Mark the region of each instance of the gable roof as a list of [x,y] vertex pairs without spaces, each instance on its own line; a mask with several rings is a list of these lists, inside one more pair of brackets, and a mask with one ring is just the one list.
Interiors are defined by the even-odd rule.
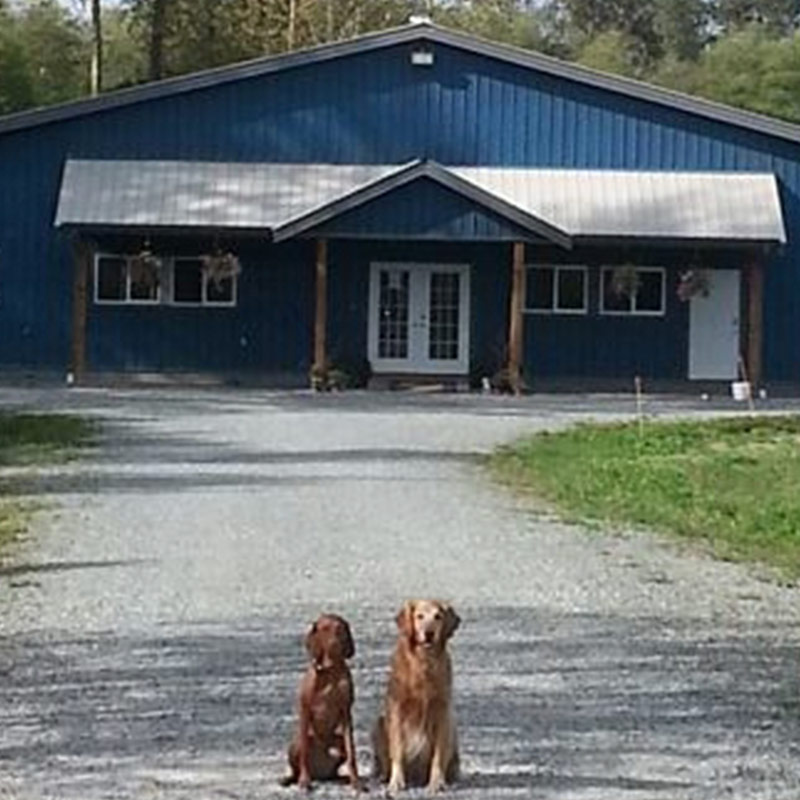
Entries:
[[307,213],[274,227],[273,234],[274,241],[282,241],[307,232],[336,217],[398,188],[422,178],[427,178],[502,217],[531,234],[541,237],[568,249],[572,246],[571,237],[562,229],[531,212],[523,206],[486,189],[479,181],[471,181],[452,170],[432,161],[418,160],[403,166],[351,192],[346,193],[332,202],[313,208]]
[[426,22],[417,22],[404,26],[276,56],[271,56],[115,91],[65,104],[51,106],[0,117],[0,134],[60,121],[146,101],[194,91],[227,83],[406,43],[420,42],[439,43],[561,78],[667,107],[712,120],[795,142],[800,142],[800,125],[618,76],[598,71],[531,51],[487,40]]
[[70,161],[66,163],[55,221],[56,226],[89,230],[151,231],[189,229],[219,232],[250,232],[279,241],[311,233],[327,222],[418,180],[431,180],[512,223],[517,228],[570,249],[574,241],[630,239],[751,245],[784,243],[787,239],[775,175],[754,173],[686,173],[518,168],[449,167],[425,160],[398,165],[271,164],[156,161]]

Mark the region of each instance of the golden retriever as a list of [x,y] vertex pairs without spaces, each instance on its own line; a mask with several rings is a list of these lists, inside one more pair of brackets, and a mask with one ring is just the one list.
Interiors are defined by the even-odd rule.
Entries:
[[309,789],[312,780],[334,781],[338,779],[340,767],[345,763],[351,785],[357,790],[361,788],[357,769],[353,735],[352,707],[354,699],[352,676],[346,660],[354,656],[355,650],[349,625],[343,618],[332,614],[324,614],[309,628],[305,643],[311,662],[301,681],[299,691],[299,723],[288,751],[289,773],[281,782],[285,787],[296,782],[303,789]]
[[435,792],[458,779],[459,769],[458,742],[452,707],[452,666],[446,644],[460,624],[460,618],[449,605],[433,600],[408,601],[395,618],[400,632],[391,663],[388,685],[382,712],[373,730],[374,772],[377,779],[388,784],[389,793],[394,793],[410,785],[427,785],[429,792]]

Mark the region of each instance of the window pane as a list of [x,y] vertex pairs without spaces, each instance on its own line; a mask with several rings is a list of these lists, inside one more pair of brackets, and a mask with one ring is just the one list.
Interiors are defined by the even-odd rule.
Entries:
[[210,303],[229,303],[233,302],[233,278],[225,278],[218,281],[208,279],[206,286],[206,300]]
[[529,309],[542,310],[552,310],[553,306],[553,292],[554,270],[551,268],[533,268],[528,271],[527,282],[527,295],[528,295],[526,307]]
[[639,271],[640,286],[636,298],[636,311],[661,312],[664,310],[662,305],[663,297],[663,287],[664,273],[660,271],[645,271]]
[[614,280],[614,269],[603,269],[602,274],[603,310],[609,312],[631,312],[632,301],[629,295],[621,292],[615,291]]
[[198,260],[176,260],[174,264],[173,285],[173,302],[178,303],[202,303],[202,263]]
[[584,310],[584,295],[585,271],[580,269],[560,269],[558,272],[558,281],[556,307],[559,310]]
[[125,259],[121,258],[104,257],[98,259],[97,266],[98,273],[97,280],[97,299],[105,301],[126,301],[126,283],[127,267]]
[[160,279],[159,270],[154,265],[138,263],[135,259],[130,262],[129,268],[130,270],[130,299],[138,301],[156,301],[158,298],[158,294]]

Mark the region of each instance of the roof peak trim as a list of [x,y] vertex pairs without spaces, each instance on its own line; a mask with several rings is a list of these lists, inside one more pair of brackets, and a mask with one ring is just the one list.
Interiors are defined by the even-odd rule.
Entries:
[[241,80],[419,40],[431,41],[601,89],[770,136],[800,143],[800,125],[623,77],[598,71],[536,52],[496,42],[426,22],[419,22],[284,54],[264,57],[116,91],[63,104],[25,111],[0,118],[0,134],[61,121],[150,100],[198,90],[237,80]]
[[525,211],[453,172],[435,161],[427,160],[414,160],[387,174],[273,229],[272,234],[273,241],[280,242],[307,233],[320,225],[349,211],[362,206],[414,181],[426,178],[485,208],[530,233],[548,240],[566,249],[572,249],[572,237],[566,231],[544,220]]

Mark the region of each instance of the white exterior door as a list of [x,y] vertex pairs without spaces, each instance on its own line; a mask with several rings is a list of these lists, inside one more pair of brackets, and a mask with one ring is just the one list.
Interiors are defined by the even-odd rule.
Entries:
[[708,270],[709,286],[708,296],[694,295],[690,301],[689,378],[695,380],[703,379],[730,380],[737,378],[740,344],[740,273],[736,270]]
[[470,276],[469,265],[389,263],[373,263],[371,269],[369,309],[368,353],[372,368],[376,373],[465,374],[469,367],[469,338]]

